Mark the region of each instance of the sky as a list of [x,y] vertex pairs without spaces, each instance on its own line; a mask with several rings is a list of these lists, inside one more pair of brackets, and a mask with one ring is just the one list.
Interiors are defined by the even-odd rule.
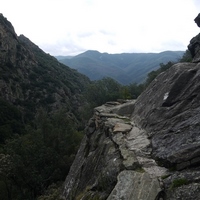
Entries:
[[141,53],[154,52],[156,53],[168,50],[175,51],[185,51],[191,39],[199,33],[200,29],[193,20],[200,12],[200,0],[1,0],[0,11],[13,25],[17,35],[23,34],[44,51],[54,56],[63,55],[63,56],[76,55],[88,50],[96,50],[100,52],[115,53]]

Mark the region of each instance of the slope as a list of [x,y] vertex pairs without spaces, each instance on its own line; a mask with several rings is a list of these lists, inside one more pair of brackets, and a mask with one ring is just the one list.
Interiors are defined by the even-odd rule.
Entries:
[[[199,135],[200,125],[200,53],[200,33],[190,41],[189,49],[192,55],[192,62],[183,62],[177,63],[158,75],[137,99],[124,102],[109,102],[101,106],[95,108],[93,117],[89,120],[88,125],[85,130],[86,133],[69,173],[65,181],[63,192],[63,198],[69,200],[76,199],[89,200],[87,199],[116,200],[174,200],[178,199],[187,200],[195,200],[200,198],[200,139]],[[200,13],[194,21],[199,25],[200,23]]]
[[129,53],[115,54],[101,53],[97,51],[93,51],[89,50],[70,59],[66,58],[59,59],[60,62],[65,64],[70,67],[76,69],[87,76],[92,80],[98,80],[104,77],[110,77],[116,80],[120,83],[126,85],[133,82],[140,83],[144,81],[147,75],[150,71],[155,70],[159,68],[160,62],[165,64],[170,61],[177,62],[182,56],[184,52],[182,51],[167,51],[159,53]]
[[86,102],[82,99],[82,93],[87,85],[90,83],[89,79],[75,70],[65,66],[57,61],[55,58],[47,54],[23,35],[17,36],[11,23],[0,13],[0,192],[1,190],[0,199],[4,200],[15,199],[35,199],[40,195],[52,184],[56,184],[64,180],[67,174],[82,136],[80,131],[81,121],[80,107]]
[[23,35],[17,36],[10,22],[1,15],[0,18],[0,98],[15,106],[23,112],[25,119],[32,119],[37,111],[40,107],[45,107],[49,112],[64,106],[67,107],[71,111],[76,112],[77,108],[81,102],[79,97],[85,86],[89,83],[89,79],[85,76],[70,68],[65,66],[57,61],[55,58],[47,54],[40,49],[27,38]]

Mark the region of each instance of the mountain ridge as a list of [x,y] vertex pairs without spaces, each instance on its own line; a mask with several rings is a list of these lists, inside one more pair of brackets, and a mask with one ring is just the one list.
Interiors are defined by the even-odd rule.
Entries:
[[[95,108],[93,116],[89,121],[85,130],[85,134],[64,185],[63,190],[62,198],[66,200],[72,200],[76,199],[87,200],[91,200],[95,199],[102,200],[175,200],[179,199],[186,200],[197,200],[200,196],[200,116],[200,33],[196,37],[192,38],[188,47],[192,57],[183,62],[181,61],[173,65],[165,71],[159,74],[135,100],[108,102]],[[200,28],[200,13],[194,20]]]
[[144,82],[147,75],[150,71],[157,70],[159,67],[160,63],[166,64],[168,61],[177,62],[183,55],[185,51],[166,51],[158,53],[121,53],[117,54],[101,53],[95,50],[89,50],[84,52],[69,59],[67,57],[65,60],[63,56],[61,60],[59,57],[57,57],[60,62],[72,68],[76,69],[87,76],[92,80],[98,80],[104,77],[110,77],[122,84],[125,85],[132,83],[140,83]]

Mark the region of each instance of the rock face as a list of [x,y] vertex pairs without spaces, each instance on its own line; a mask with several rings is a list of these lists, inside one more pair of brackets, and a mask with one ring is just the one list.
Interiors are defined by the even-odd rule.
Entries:
[[77,155],[70,172],[66,180],[65,187],[63,195],[65,199],[80,199],[84,200],[95,199],[106,199],[110,200],[125,199],[129,200],[135,198],[139,199],[154,200],[159,192],[162,190],[158,177],[166,174],[166,168],[158,166],[155,161],[151,157],[151,143],[145,130],[140,128],[131,120],[130,116],[135,104],[134,100],[123,104],[115,103],[109,103],[99,107],[95,108],[95,112],[93,118],[91,118],[86,129],[86,135],[77,154]]
[[138,128],[130,119],[130,115],[134,107],[135,101],[131,101],[124,104],[107,104],[95,109],[95,113],[93,117],[90,121],[86,130],[86,134],[70,172],[66,180],[64,195],[65,199],[80,199],[84,200],[93,199],[107,199],[111,200],[120,199],[134,199],[132,198],[153,200],[162,189],[158,180],[158,177],[166,173],[166,169],[158,166],[150,156],[151,152],[151,146],[145,130]]
[[193,59],[192,61],[196,63],[196,62],[200,62],[200,34],[198,34],[198,35],[191,39],[189,46],[188,44],[188,48],[190,51]]
[[198,27],[200,27],[200,14],[198,14],[198,15],[194,20]]
[[[135,121],[148,131],[148,136],[152,138],[152,146],[153,150],[152,155],[157,159],[163,162],[164,166],[176,167],[178,169],[182,169],[198,163],[200,153],[199,144],[199,119],[200,115],[199,110],[200,109],[199,104],[200,97],[199,92],[200,87],[199,64],[187,63],[180,63],[175,65],[168,71],[157,78],[145,92],[141,95],[136,104],[132,119]],[[165,83],[161,83],[163,79]]]
[[[94,109],[94,115],[89,121],[85,131],[86,133],[74,162],[64,184],[63,195],[63,199],[70,200],[175,200],[179,199],[186,200],[197,200],[200,196],[200,62],[200,34],[191,40],[189,47],[193,57],[193,63],[179,63],[174,65],[165,72],[160,74],[139,97],[137,100],[128,101],[124,103],[110,102]],[[198,16],[195,23],[199,24],[199,18]]]
[[[200,34],[198,34],[198,35],[191,39],[190,44],[189,43],[188,48],[191,53],[193,60],[193,62],[200,62]],[[194,20],[198,27],[200,27],[200,14],[198,14],[198,15]]]
[[141,95],[138,99],[121,104],[116,102],[106,104],[99,107],[95,108],[94,115],[90,120],[86,129],[86,134],[65,183],[64,187],[63,198],[69,200],[93,200],[91,199],[112,200],[124,199],[129,200],[144,200],[165,199],[173,200],[177,199],[192,200],[196,200],[200,195],[200,136],[199,132],[200,128],[200,64],[192,63],[178,63],[165,72],[159,75]]

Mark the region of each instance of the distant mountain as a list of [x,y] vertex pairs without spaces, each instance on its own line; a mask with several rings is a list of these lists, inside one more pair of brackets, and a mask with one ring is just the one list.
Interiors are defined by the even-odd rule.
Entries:
[[57,60],[68,59],[70,59],[74,57],[75,56],[56,56]]
[[86,75],[92,80],[98,80],[104,77],[110,77],[116,80],[120,83],[125,85],[133,82],[140,83],[144,81],[148,73],[159,68],[161,63],[165,64],[169,61],[173,61],[175,62],[183,56],[184,51],[166,51],[159,53],[130,53],[114,54],[102,53],[92,50],[90,50],[78,55],[71,58],[64,57],[60,58],[61,57],[56,57],[60,62],[72,68],[77,69],[81,73]]

